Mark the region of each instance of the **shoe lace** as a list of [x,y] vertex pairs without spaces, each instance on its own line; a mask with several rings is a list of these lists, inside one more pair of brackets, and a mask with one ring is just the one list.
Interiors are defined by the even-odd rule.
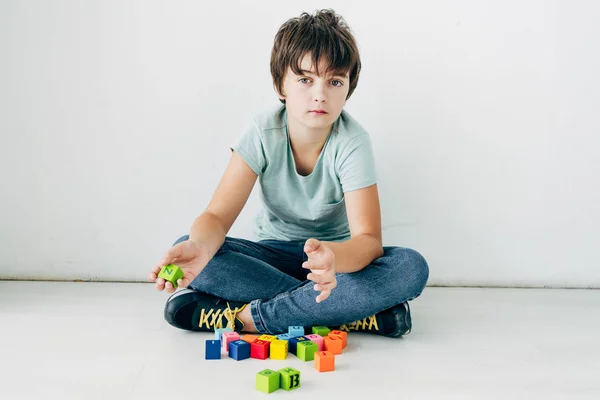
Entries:
[[372,330],[380,330],[377,322],[376,315],[372,315],[361,320],[359,320],[340,326],[339,330],[348,332],[352,331],[356,331],[363,330],[361,331]]
[[207,311],[203,308],[201,312],[199,323],[199,327],[202,328],[205,323],[206,328],[213,329],[223,328],[223,317],[227,322],[226,327],[232,329],[230,330],[235,331],[235,322],[237,314],[245,307],[245,305],[232,309],[228,303],[226,309],[216,308],[218,309],[212,308]]

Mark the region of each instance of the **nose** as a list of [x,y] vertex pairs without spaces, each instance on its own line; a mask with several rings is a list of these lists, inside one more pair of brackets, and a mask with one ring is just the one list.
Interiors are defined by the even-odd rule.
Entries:
[[322,103],[326,101],[327,99],[325,87],[322,83],[317,83],[313,85],[313,98],[314,102],[318,103]]

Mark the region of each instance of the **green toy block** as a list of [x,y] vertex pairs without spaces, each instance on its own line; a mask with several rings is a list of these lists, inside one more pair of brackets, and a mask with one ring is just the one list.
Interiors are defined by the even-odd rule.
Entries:
[[168,264],[170,265],[163,266],[157,278],[162,278],[172,283],[175,288],[177,288],[177,281],[181,278],[183,278],[184,274],[180,267],[174,264]]
[[300,387],[300,371],[290,367],[285,368],[278,371],[281,377],[281,388],[287,391],[296,389]]
[[280,387],[280,373],[269,369],[266,369],[256,374],[256,390],[269,394],[279,389]]
[[312,332],[313,334],[317,334],[324,337],[328,335],[330,333],[330,329],[328,327],[322,326],[313,326],[312,328]]
[[297,343],[297,357],[304,361],[310,361],[314,360],[314,354],[319,351],[317,344],[309,340],[307,341],[302,341]]

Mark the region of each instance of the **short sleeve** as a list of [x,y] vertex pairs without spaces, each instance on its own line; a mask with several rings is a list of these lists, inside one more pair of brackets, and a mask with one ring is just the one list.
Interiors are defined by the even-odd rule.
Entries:
[[234,142],[230,147],[231,150],[235,150],[244,160],[248,165],[257,175],[261,176],[266,167],[266,158],[261,136],[261,132],[257,125],[253,122]]
[[349,141],[339,154],[338,160],[336,160],[337,172],[343,191],[347,192],[371,186],[377,182],[376,169],[372,146],[368,133],[362,133]]

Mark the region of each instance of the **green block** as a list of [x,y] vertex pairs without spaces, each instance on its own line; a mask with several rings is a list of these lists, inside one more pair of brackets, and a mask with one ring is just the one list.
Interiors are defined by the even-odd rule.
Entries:
[[297,357],[304,361],[310,361],[314,360],[314,354],[319,351],[317,344],[309,340],[305,341],[297,342]]
[[281,376],[281,388],[287,391],[299,388],[300,386],[300,371],[290,367],[285,368],[278,371]]
[[269,369],[266,369],[256,374],[256,390],[266,393],[272,393],[280,388],[280,373]]
[[162,278],[166,280],[171,282],[176,289],[177,287],[177,280],[183,278],[184,274],[182,270],[181,270],[179,266],[172,264],[168,264],[170,265],[163,266],[157,278]]
[[313,334],[317,334],[324,337],[326,336],[330,333],[330,329],[328,327],[324,326],[315,326],[313,327],[312,328],[312,332]]

